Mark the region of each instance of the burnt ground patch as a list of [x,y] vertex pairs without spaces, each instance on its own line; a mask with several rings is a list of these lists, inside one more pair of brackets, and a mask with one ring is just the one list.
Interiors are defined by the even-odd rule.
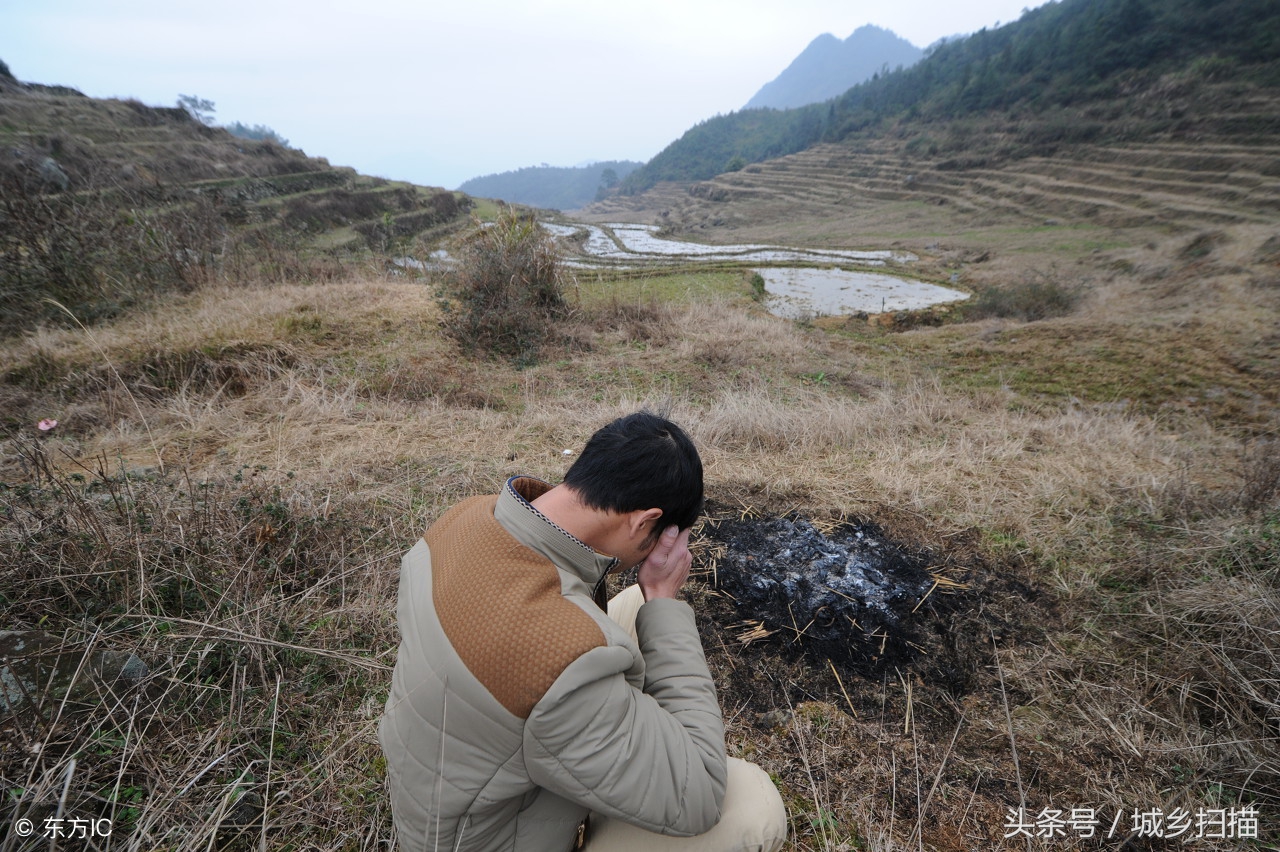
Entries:
[[[1087,801],[1080,787],[1092,768],[1107,762],[1092,743],[1019,742],[1022,764],[1011,754],[1006,710],[1036,703],[1027,683],[1008,677],[1009,660],[1043,645],[1063,621],[1052,596],[1036,587],[1036,564],[1009,550],[993,552],[978,530],[944,530],[918,514],[886,506],[861,519],[792,512],[776,515],[713,504],[693,539],[695,573],[684,594],[696,611],[707,659],[738,755],[757,762],[780,782],[800,848],[834,848],[820,834],[835,813],[856,836],[846,845],[859,848],[866,835],[887,827],[851,816],[865,807],[915,828],[926,847],[951,852],[1005,847],[1003,822],[1012,806],[1041,807],[1070,798]],[[853,598],[836,607],[822,587],[834,587]],[[806,562],[826,572],[817,579],[797,567]],[[848,591],[861,581],[869,586],[862,599]],[[867,562],[873,570],[850,570],[850,563]],[[829,606],[836,618],[814,611]],[[832,573],[845,584],[825,582]]]
[[939,698],[935,706],[953,705],[974,691],[985,691],[993,679],[993,649],[1039,641],[1056,618],[1052,602],[1028,581],[1026,567],[1016,562],[995,564],[983,553],[976,532],[939,535],[920,522],[887,511],[881,520],[741,513],[713,503],[694,543],[699,582],[688,587],[713,668],[724,662],[723,698],[765,716],[781,707],[811,699],[827,700],[858,714],[883,712],[885,684],[908,678]]
[[784,632],[815,655],[868,674],[913,659],[921,646],[917,620],[912,618],[940,584],[955,585],[955,580],[931,574],[927,558],[906,552],[872,524],[848,522],[815,524],[811,519],[793,515],[755,519],[722,519],[706,526],[707,538],[715,543],[710,553],[715,562],[714,587],[731,598],[745,617],[759,624],[758,632]]

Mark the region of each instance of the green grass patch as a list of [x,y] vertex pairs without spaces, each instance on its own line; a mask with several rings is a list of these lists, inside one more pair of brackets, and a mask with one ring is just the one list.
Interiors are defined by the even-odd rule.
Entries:
[[325,231],[314,238],[310,243],[311,247],[322,250],[357,248],[361,245],[361,238],[350,225]]
[[[1026,253],[1050,251],[1072,254],[1085,254],[1097,251],[1107,251],[1131,247],[1131,242],[1118,238],[1114,230],[1087,223],[1059,224],[1044,223],[1036,226],[1000,228],[994,230],[988,235],[997,240],[1003,235],[1011,239],[1005,248],[1012,253]],[[1029,236],[1037,239],[1027,240]]]
[[1234,370],[1222,341],[1206,330],[1196,335],[1171,327],[1118,327],[1064,323],[1030,323],[975,337],[970,326],[955,326],[909,340],[894,334],[878,341],[890,358],[913,357],[959,387],[975,389],[1005,387],[1031,400],[1078,401],[1085,403],[1125,403],[1137,411],[1152,413],[1169,408],[1200,411],[1218,417],[1258,420],[1257,399],[1275,397],[1264,376]]
[[748,276],[739,271],[685,272],[666,274],[657,274],[640,277],[613,277],[607,273],[578,272],[578,288],[582,304],[586,307],[598,306],[614,302],[643,302],[654,301],[676,304],[704,301],[719,298],[752,299],[752,292]]
[[497,202],[491,199],[486,199],[476,198],[472,210],[472,215],[479,220],[488,222],[496,220],[503,209]]

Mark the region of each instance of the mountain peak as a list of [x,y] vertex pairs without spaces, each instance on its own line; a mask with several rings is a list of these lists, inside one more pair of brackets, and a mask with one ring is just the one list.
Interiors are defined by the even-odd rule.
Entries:
[[844,41],[829,33],[818,35],[778,77],[760,89],[747,104],[746,108],[790,108],[827,100],[866,80],[886,66],[891,68],[912,65],[923,56],[923,51],[888,30],[868,23],[858,28]]

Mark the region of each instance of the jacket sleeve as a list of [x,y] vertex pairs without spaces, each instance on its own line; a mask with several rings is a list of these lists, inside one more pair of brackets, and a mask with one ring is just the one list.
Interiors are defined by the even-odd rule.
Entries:
[[524,738],[526,768],[533,782],[595,811],[657,833],[686,836],[707,832],[719,820],[727,773],[723,723],[713,683],[697,633],[692,608],[674,599],[646,602],[637,615],[637,631],[645,667],[644,692],[629,685],[623,674],[634,664],[633,652],[625,646],[603,646],[589,651],[566,668],[527,719]]

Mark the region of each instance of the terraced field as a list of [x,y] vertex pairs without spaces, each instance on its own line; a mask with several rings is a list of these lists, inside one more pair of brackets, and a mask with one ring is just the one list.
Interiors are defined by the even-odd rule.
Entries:
[[614,199],[588,208],[591,215],[616,218],[640,215],[671,222],[675,231],[703,229],[712,224],[739,226],[802,213],[819,216],[864,208],[871,202],[913,202],[952,209],[957,214],[996,215],[1033,222],[1055,219],[1086,220],[1108,227],[1151,225],[1197,228],[1212,224],[1273,223],[1280,217],[1280,143],[1242,144],[1172,141],[1090,148],[966,168],[954,159],[911,157],[893,140],[864,145],[824,145],[687,187],[667,184],[638,197]]
[[331,166],[327,160],[270,142],[239,139],[220,128],[204,126],[178,107],[150,107],[135,100],[93,99],[67,87],[25,84],[0,79],[0,141],[5,169],[30,174],[46,161],[58,164],[71,192],[127,207],[180,208],[201,199],[210,201],[228,223],[254,231],[287,232],[291,241],[323,250],[381,248],[394,239],[409,238],[449,222],[465,212],[468,204],[456,194],[360,175],[352,169]]

